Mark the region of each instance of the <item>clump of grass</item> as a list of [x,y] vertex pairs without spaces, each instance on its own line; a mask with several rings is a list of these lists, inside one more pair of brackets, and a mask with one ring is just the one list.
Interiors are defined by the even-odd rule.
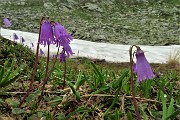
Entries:
[[180,69],[180,49],[173,49],[170,53],[168,57],[167,65],[168,63],[168,65],[176,67],[178,69]]
[[[7,69],[11,67],[11,63],[14,61],[16,61],[14,65],[14,69],[15,69],[22,65],[23,63],[26,67],[23,70],[23,72],[21,72],[20,76],[24,76],[28,77],[25,79],[29,79],[29,78],[33,64],[34,58],[35,56],[31,49],[28,47],[17,43],[6,39],[1,36],[0,37],[0,65],[3,66],[5,62],[6,61],[8,60],[9,62],[7,66]],[[22,78],[18,78],[21,79],[22,81]]]

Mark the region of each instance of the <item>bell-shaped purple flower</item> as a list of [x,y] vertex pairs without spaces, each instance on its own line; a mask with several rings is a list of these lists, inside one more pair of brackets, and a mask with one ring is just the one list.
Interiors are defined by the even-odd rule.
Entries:
[[66,60],[66,56],[64,52],[61,52],[59,57],[60,61],[61,62],[65,62]]
[[61,45],[62,46],[65,44],[70,44],[70,42],[73,38],[66,30],[64,27],[65,26],[63,26],[57,22],[55,22],[54,25],[54,33],[56,41],[57,42],[58,42],[57,46]]
[[24,43],[25,41],[23,37],[20,39],[22,39],[21,42]]
[[44,46],[52,44],[52,43],[54,40],[53,30],[50,22],[46,19],[42,21],[41,29],[40,34],[40,44],[44,45]]
[[40,53],[41,57],[43,55],[45,55],[42,49],[40,49]]
[[35,44],[31,43],[32,47],[34,47],[34,45]]
[[5,17],[4,16],[3,22],[5,26],[6,29],[8,27],[11,26],[11,24],[9,20]]
[[146,79],[150,79],[154,77],[154,74],[152,70],[150,65],[145,57],[144,52],[141,50],[137,50],[136,55],[136,60],[137,58],[136,64],[136,68],[135,66],[137,74],[137,79],[141,82]]
[[19,38],[16,34],[15,32],[13,35],[13,40],[18,40]]
[[65,44],[63,48],[66,53],[68,57],[74,54],[72,51],[72,50],[69,44],[66,45]]
[[137,73],[136,64],[137,63],[133,63],[133,72],[136,73]]
[[57,47],[62,46],[63,46],[63,47],[67,54],[69,56],[73,54],[72,50],[69,44],[70,44],[70,43],[73,38],[66,30],[64,27],[65,26],[63,26],[57,22],[55,22],[54,25],[54,33],[56,41],[56,43]]

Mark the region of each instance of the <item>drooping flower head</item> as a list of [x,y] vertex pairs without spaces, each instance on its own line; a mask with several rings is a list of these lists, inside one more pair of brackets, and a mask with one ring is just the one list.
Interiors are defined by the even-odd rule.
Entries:
[[22,43],[26,42],[25,41],[23,37],[22,38]]
[[146,79],[150,79],[154,77],[154,74],[152,70],[150,65],[145,57],[144,52],[142,50],[138,49],[136,53],[136,67],[135,67],[137,74],[137,79],[141,82]]
[[13,40],[18,40],[19,38],[16,34],[15,32],[13,35]]
[[137,63],[133,63],[133,72],[136,73],[137,73],[136,64]]
[[71,50],[70,43],[73,38],[66,30],[64,27],[65,26],[63,26],[57,22],[55,22],[54,25],[54,32],[56,44],[57,47],[62,46],[63,46],[64,50],[67,54],[68,58],[70,55],[73,55],[72,48]]
[[66,60],[66,56],[64,52],[65,51],[61,52],[59,57],[60,61],[61,62],[65,62]]
[[40,34],[40,44],[45,46],[48,45],[52,44],[52,40],[53,42],[54,40],[53,30],[51,24],[48,20],[49,19],[45,19],[43,20],[42,21],[42,22]]
[[32,47],[34,47],[34,45],[35,44],[31,43]]
[[70,42],[73,38],[66,30],[64,27],[65,26],[63,26],[57,22],[55,22],[54,25],[54,32],[55,38],[58,43],[57,45],[60,46],[58,45],[64,46],[65,44],[69,44]]
[[9,28],[7,27],[11,26],[11,24],[9,20],[5,17],[4,16],[3,22],[5,26],[5,28]]
[[73,53],[71,48],[69,44],[65,45],[64,44],[64,48],[63,46],[65,53],[66,51],[67,57],[74,55],[73,54],[75,53]]
[[40,53],[41,57],[43,55],[45,55],[42,49],[40,49]]

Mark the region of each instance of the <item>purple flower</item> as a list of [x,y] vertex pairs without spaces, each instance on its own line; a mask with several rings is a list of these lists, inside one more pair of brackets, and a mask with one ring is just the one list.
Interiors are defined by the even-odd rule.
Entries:
[[35,44],[31,43],[32,47],[34,47],[34,45]]
[[41,22],[43,22],[41,26],[40,40],[40,44],[44,45],[45,46],[48,44],[49,45],[53,43],[54,39],[53,30],[50,22],[46,19]]
[[65,26],[63,26],[57,22],[55,22],[54,25],[54,33],[56,41],[55,42],[57,46],[57,47],[62,46],[63,46],[65,51],[66,51],[67,55],[69,56],[73,54],[72,50],[69,44],[70,44],[70,43],[73,38],[66,30],[64,27]]
[[59,58],[60,58],[60,62],[65,62],[66,60],[66,56],[64,52],[61,52]]
[[40,55],[45,55],[42,49],[40,49]]
[[18,40],[19,39],[17,35],[16,34],[15,32],[13,35],[13,39],[16,40]]
[[63,46],[65,53],[66,51],[66,53],[68,57],[74,54],[72,51],[72,50],[69,44],[65,45],[64,44],[64,48]]
[[136,55],[136,60],[137,58],[136,64],[137,78],[140,82],[141,82],[146,79],[150,79],[154,77],[154,74],[150,66],[150,65],[145,57],[144,52],[141,50],[137,50]]
[[60,43],[58,45],[64,46],[62,45],[66,44],[69,44],[70,42],[73,38],[66,30],[64,27],[65,26],[63,26],[57,22],[55,22],[54,25],[54,33],[56,40],[56,42]]
[[11,26],[11,24],[9,20],[5,17],[4,16],[3,22],[5,26],[6,29],[8,27]]
[[25,41],[23,37],[22,38],[22,43],[26,42]]

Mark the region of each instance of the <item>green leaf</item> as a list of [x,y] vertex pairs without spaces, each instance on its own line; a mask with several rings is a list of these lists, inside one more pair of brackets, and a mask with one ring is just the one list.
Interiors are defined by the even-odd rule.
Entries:
[[144,108],[142,107],[140,107],[140,110],[142,114],[143,118],[143,120],[148,120],[148,116],[147,115],[144,111]]
[[0,104],[5,102],[4,101],[4,100],[0,98]]
[[93,66],[95,72],[95,74],[96,72],[99,77],[98,81],[99,80],[98,82],[100,82],[101,86],[105,84],[104,82],[105,82],[103,75],[101,73],[93,62],[91,62],[92,67]]
[[107,116],[110,110],[114,105],[118,98],[118,96],[122,86],[122,79],[119,84],[117,91],[116,89],[115,97],[110,107],[105,111],[104,116],[105,118]]
[[74,111],[70,113],[66,116],[66,119],[68,119],[72,116],[79,113],[89,112],[92,111],[92,110],[83,106],[81,106]]
[[13,60],[11,64],[10,70],[9,68],[6,72],[7,73],[6,76],[2,82],[3,83],[7,82],[10,77],[10,73],[11,74],[14,67],[15,61]]
[[74,86],[75,89],[77,90],[86,80],[87,79],[82,79],[82,72],[80,71],[78,75],[77,81],[76,82]]
[[19,108],[12,108],[12,113],[16,115],[20,115],[20,114],[24,113],[24,110]]
[[26,99],[27,102],[31,102],[36,101],[34,100],[38,97],[37,96],[41,94],[41,91],[40,90],[36,90],[35,92],[30,94]]
[[107,85],[105,85],[103,86],[96,91],[91,94],[97,94],[109,89],[111,88]]
[[112,84],[112,88],[116,89],[120,83],[124,78],[128,76],[129,71],[124,71],[121,76],[120,76],[118,80],[113,81],[111,84]]
[[176,116],[180,114],[180,108],[175,111],[164,120],[170,120],[168,119],[172,120],[175,119]]
[[120,120],[121,113],[120,112],[117,108],[115,111],[115,120]]
[[4,66],[1,70],[1,73],[0,78],[1,76],[0,85],[2,87],[4,87],[16,81],[17,79],[20,75],[19,73],[24,66],[24,65],[19,66],[15,71],[14,68],[15,60],[12,61],[11,66],[10,68],[6,69],[5,70],[5,66],[7,66],[9,60],[6,60]]
[[58,119],[56,120],[64,120],[64,115],[61,113],[59,113],[56,118]]
[[48,103],[53,107],[54,107],[61,103],[62,99],[61,97],[57,96],[53,99],[53,100]]
[[171,98],[170,104],[167,111],[167,116],[171,115],[174,111],[173,103],[174,105],[174,100],[175,99]]
[[71,89],[75,95],[77,100],[80,100],[80,93],[77,91],[76,90],[74,87],[74,85],[70,82],[68,82],[68,85]]
[[41,117],[40,118],[43,116],[43,113],[44,112],[41,111],[37,112],[37,117]]
[[0,85],[1,87],[3,77],[5,73],[4,67],[1,68],[0,77]]
[[162,119],[164,120],[166,118],[167,114],[166,108],[167,110],[166,103],[166,99],[165,95],[161,90],[161,98],[163,109]]
[[169,88],[170,90],[170,100],[172,98],[173,94],[173,88],[171,83]]
[[7,81],[3,83],[2,87],[4,87],[12,83],[17,80],[17,78],[21,75],[19,74],[15,76]]
[[127,115],[128,120],[132,120],[132,113],[129,111]]

